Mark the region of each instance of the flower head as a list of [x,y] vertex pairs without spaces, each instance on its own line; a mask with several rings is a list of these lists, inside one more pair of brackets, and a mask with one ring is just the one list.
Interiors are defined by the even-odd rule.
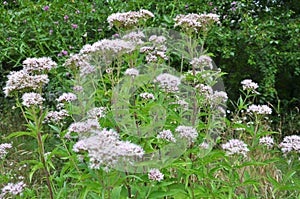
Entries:
[[55,99],[59,102],[69,102],[77,100],[77,96],[75,94],[71,93],[64,93],[57,99]]
[[300,136],[296,135],[290,135],[292,136],[288,136],[284,137],[283,141],[279,144],[279,148],[281,148],[281,151],[286,154],[294,151],[295,152],[299,154],[300,154]]
[[23,70],[29,72],[42,72],[46,71],[47,72],[51,70],[51,69],[56,67],[57,65],[58,64],[51,59],[52,58],[46,57],[42,57],[40,58],[27,58],[27,59],[23,61]]
[[269,106],[265,105],[251,105],[247,108],[247,112],[250,112],[258,114],[272,114],[272,110]]
[[134,77],[139,75],[139,71],[136,69],[132,68],[128,68],[125,72],[124,74],[128,76],[130,76]]
[[142,21],[146,21],[147,19],[152,18],[154,17],[153,13],[147,10],[139,10],[141,11],[133,12],[133,11],[122,13],[115,13],[111,15],[107,18],[108,24],[109,22],[109,26],[111,29],[114,25],[115,26],[118,28],[129,28],[133,27],[137,25]]
[[159,133],[157,136],[158,139],[168,140],[167,141],[176,143],[176,138],[175,140],[174,136],[170,130],[164,130],[160,132]]
[[173,75],[166,73],[164,73],[159,75],[155,78],[154,83],[158,82],[160,84],[161,88],[165,89],[168,92],[175,92],[179,90],[178,86],[180,85],[180,78],[177,77]]
[[203,55],[198,58],[193,58],[191,62],[190,63],[193,67],[203,69],[206,67],[209,69],[213,69],[212,59],[208,56],[207,55]]
[[250,79],[246,79],[241,82],[243,90],[249,90],[256,93],[255,90],[259,87],[257,83],[254,82]]
[[44,6],[43,9],[44,11],[48,11],[50,7],[48,6]]
[[191,143],[194,142],[197,138],[198,137],[198,133],[196,129],[192,127],[188,126],[178,126],[175,130],[175,132],[179,133],[179,137],[182,138],[184,138],[188,140],[190,144]]
[[268,148],[272,148],[274,144],[274,139],[272,137],[268,136],[263,136],[265,137],[261,137],[259,140],[259,144],[262,145],[264,145],[268,147]]
[[155,181],[159,181],[163,180],[164,176],[164,174],[163,174],[157,169],[151,169],[148,174],[148,178],[151,180]]
[[225,150],[227,155],[230,156],[236,154],[240,154],[245,157],[248,155],[246,155],[249,150],[247,147],[247,146],[243,141],[236,139],[231,139],[226,143],[221,145],[221,147]]
[[44,98],[42,98],[42,97],[39,93],[35,93],[31,92],[32,93],[24,93],[22,97],[23,102],[22,103],[23,105],[27,107],[34,106],[41,106],[44,100]]
[[16,91],[32,90],[36,90],[40,89],[43,85],[48,83],[49,81],[48,77],[46,74],[38,75],[30,75],[27,71],[23,70],[19,71],[13,71],[8,75],[8,79],[4,88],[4,92],[7,98],[9,96]]

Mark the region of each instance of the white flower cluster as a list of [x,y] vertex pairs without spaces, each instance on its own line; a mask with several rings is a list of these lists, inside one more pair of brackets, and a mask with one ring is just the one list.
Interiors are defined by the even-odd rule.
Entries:
[[151,35],[149,39],[149,43],[150,42],[154,45],[150,46],[145,46],[140,48],[140,52],[146,54],[146,60],[148,63],[153,62],[157,62],[159,59],[160,58],[164,60],[168,60],[168,56],[165,54],[167,50],[167,46],[163,44],[166,42],[166,38],[163,36]]
[[139,96],[144,99],[155,99],[154,95],[151,93],[143,92],[145,93],[141,93]]
[[258,114],[272,114],[272,110],[269,106],[265,105],[251,105],[247,108],[247,112],[250,112]]
[[89,63],[90,59],[89,61],[90,57],[86,54],[71,54],[69,58],[67,59],[63,65],[64,66],[73,69],[79,69],[80,73],[81,78],[82,77],[89,74],[94,73],[96,70],[96,68]]
[[76,143],[73,148],[73,151],[78,152],[81,150],[85,150],[88,152],[88,156],[90,160],[90,167],[94,169],[99,169],[100,166],[113,167],[117,165],[121,161],[125,161],[131,163],[131,158],[141,158],[144,154],[144,150],[139,146],[128,141],[121,141],[119,135],[113,130],[104,129],[100,131],[95,131],[94,135],[87,138],[81,140]]
[[213,102],[220,103],[226,103],[226,102],[228,98],[227,93],[223,91],[214,91],[213,95],[211,97],[213,101]]
[[11,147],[13,146],[9,143],[2,143],[4,144],[0,144],[0,159],[3,159],[8,152],[7,153],[7,149],[13,148]]
[[198,89],[200,94],[204,95],[207,100],[210,100],[212,95],[213,95],[214,92],[211,86],[206,85],[202,84],[199,84],[194,87],[197,89]]
[[213,68],[212,60],[209,56],[205,55],[203,55],[198,58],[193,58],[191,62],[190,63],[194,68],[199,69],[197,68],[204,69],[206,68],[204,67],[208,67],[208,69],[212,70]]
[[222,149],[224,149],[225,150],[227,155],[230,156],[236,154],[240,154],[244,156],[245,157],[247,156],[247,152],[249,152],[249,149],[248,149],[246,144],[242,141],[237,139],[231,139],[226,143],[221,145]]
[[157,136],[158,139],[168,140],[167,141],[176,143],[176,140],[173,135],[171,131],[169,130],[164,130],[160,132],[159,132]]
[[78,133],[86,133],[90,131],[100,129],[100,127],[99,123],[97,119],[88,119],[88,120],[80,122],[75,122],[73,123],[69,126],[67,135],[68,135],[73,132]]
[[40,58],[27,58],[27,59],[23,61],[23,68],[26,72],[30,73],[31,72],[40,72],[49,71],[57,66],[57,63],[52,60],[51,58],[47,57],[42,57]]
[[139,75],[139,71],[137,69],[133,68],[130,68],[126,69],[126,70],[124,74],[125,74],[125,75],[134,77]]
[[88,44],[86,45],[81,49],[79,54],[83,54],[91,56],[90,57],[90,61],[93,61],[93,55],[97,55],[94,57],[97,61],[99,58],[99,56],[102,56],[106,63],[110,64],[113,58],[128,53],[130,53],[135,50],[135,46],[133,42],[120,39],[115,39],[111,40],[107,39],[103,39],[92,44],[93,45]]
[[69,115],[67,110],[62,110],[58,111],[49,111],[45,117],[45,118],[44,122],[48,123],[53,122],[53,123],[57,123],[64,119],[64,118],[69,116]]
[[106,109],[105,107],[96,107],[92,109],[87,112],[87,116],[92,119],[104,118],[105,117],[105,113]]
[[22,104],[27,107],[34,106],[41,106],[44,100],[44,99],[39,93],[35,93],[31,92],[29,93],[24,93],[22,97]]
[[292,136],[288,136],[284,137],[283,141],[279,144],[279,148],[281,148],[281,151],[286,154],[294,151],[295,152],[299,154],[300,154],[300,136],[296,135],[290,135]]
[[250,90],[254,91],[255,90],[259,87],[257,83],[254,82],[250,79],[246,79],[241,82],[243,90]]
[[173,26],[177,27],[178,26],[182,28],[186,31],[188,32],[192,31],[197,33],[201,31],[199,30],[207,31],[208,29],[213,23],[218,22],[219,22],[219,15],[213,14],[196,14],[190,13],[192,14],[183,15],[181,14],[176,16],[174,20],[175,20],[175,25]]
[[178,126],[175,130],[175,132],[179,133],[179,137],[182,138],[183,138],[187,139],[190,144],[196,140],[198,136],[198,133],[196,129],[190,126]]
[[166,90],[164,91],[171,92],[176,92],[180,89],[178,87],[180,84],[181,79],[173,75],[166,73],[164,73],[159,75],[154,79],[154,83],[159,83],[161,87],[162,88]]
[[272,148],[274,144],[274,139],[272,137],[268,136],[263,136],[265,137],[261,137],[259,140],[259,144],[262,145],[264,145],[268,147],[268,148]]
[[23,181],[19,182],[14,184],[15,183],[9,183],[5,186],[2,189],[2,193],[0,194],[0,198],[9,198],[11,197],[7,196],[7,194],[16,195],[20,195],[23,191],[26,185]]
[[115,26],[118,28],[130,28],[139,25],[139,24],[141,21],[145,21],[150,18],[153,18],[154,16],[155,15],[151,12],[143,9],[139,11],[133,11],[122,13],[115,13],[111,15],[107,18],[108,24],[109,22],[109,26],[111,29],[114,25]]
[[164,174],[163,174],[158,170],[160,169],[150,169],[150,171],[148,173],[148,178],[151,180],[155,181],[159,181],[163,180],[164,176]]
[[13,71],[8,75],[8,79],[4,88],[4,92],[7,98],[9,96],[14,92],[16,91],[29,90],[37,90],[41,88],[43,88],[41,87],[49,82],[48,76],[46,74],[36,75],[30,75],[27,71],[23,70],[19,70],[21,71]]
[[56,101],[61,102],[71,102],[77,100],[77,96],[75,94],[71,93],[64,93],[60,96],[58,96],[60,97],[56,99]]
[[145,36],[143,32],[139,31],[135,32],[136,31],[132,32],[131,32],[123,36],[122,39],[126,40],[124,41],[129,41],[134,43],[136,45],[140,45],[144,43],[142,40],[144,37],[145,39]]

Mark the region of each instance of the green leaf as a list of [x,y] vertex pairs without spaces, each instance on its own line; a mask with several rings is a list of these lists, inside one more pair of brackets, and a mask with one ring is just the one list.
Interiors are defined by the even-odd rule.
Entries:
[[4,138],[6,139],[10,139],[15,137],[24,136],[30,136],[34,138],[36,138],[36,136],[34,132],[26,132],[20,131],[22,132],[16,132],[12,133],[6,137]]

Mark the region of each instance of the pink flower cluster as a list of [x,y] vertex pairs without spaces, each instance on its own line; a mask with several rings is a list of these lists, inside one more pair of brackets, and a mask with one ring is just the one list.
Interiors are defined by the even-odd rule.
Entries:
[[58,64],[51,59],[52,58],[46,57],[42,57],[40,58],[27,58],[27,59],[23,61],[23,69],[27,72],[42,72],[46,71],[47,72],[51,70],[51,69],[56,67],[57,65]]
[[2,193],[0,194],[0,198],[7,198],[5,197],[6,195],[8,199],[9,198],[11,197],[7,196],[7,194],[16,195],[20,195],[23,191],[26,185],[23,181],[19,182],[14,184],[15,183],[9,183],[5,186],[2,189]]
[[290,135],[292,136],[288,136],[284,137],[283,141],[279,144],[279,148],[281,148],[281,151],[286,154],[289,153],[293,152],[293,151],[299,154],[300,154],[300,136],[296,135]]
[[99,169],[100,166],[113,167],[118,166],[117,164],[122,162],[126,162],[130,163],[133,158],[141,158],[144,154],[144,150],[139,146],[135,144],[128,141],[121,141],[118,133],[111,129],[110,130],[104,129],[100,131],[95,131],[93,135],[83,139],[77,142],[73,147],[73,152],[79,152],[83,150],[88,152],[88,156],[90,160],[90,167],[94,169]]
[[35,93],[31,92],[29,93],[24,93],[22,97],[23,102],[22,103],[23,105],[27,107],[36,106],[41,106],[44,100],[44,98],[42,98],[42,97],[39,93]]
[[249,152],[249,149],[248,149],[246,144],[242,141],[237,139],[231,139],[226,143],[221,145],[222,149],[224,149],[225,150],[227,155],[230,156],[236,154],[240,154],[244,156],[245,157],[247,156],[247,152]]
[[133,11],[122,13],[115,13],[111,15],[107,18],[108,24],[109,22],[109,26],[111,29],[114,25],[115,26],[118,28],[131,28],[138,25],[141,21],[145,21],[150,18],[153,18],[154,16],[155,15],[151,12],[143,9],[139,11]]
[[0,144],[0,159],[4,158],[7,153],[8,153],[7,150],[8,149],[12,148],[12,145],[9,143],[2,143],[4,144]]
[[201,31],[207,31],[212,24],[216,22],[219,22],[219,15],[213,14],[212,13],[208,14],[196,14],[190,13],[192,14],[183,15],[181,14],[176,16],[174,20],[175,20],[175,27],[179,26],[180,27],[186,31],[189,32],[195,32],[197,33]]
[[11,96],[14,92],[18,91],[31,90],[36,90],[41,89],[43,85],[47,84],[49,81],[48,77],[46,74],[36,75],[30,75],[27,71],[23,70],[19,70],[21,71],[13,71],[8,75],[8,79],[4,88],[4,92],[6,96],[6,97]]
[[195,68],[205,69],[205,67],[206,67],[211,70],[213,69],[212,59],[208,56],[207,55],[203,55],[198,58],[193,58],[191,62],[189,63]]
[[164,73],[159,75],[154,79],[154,83],[159,83],[160,87],[166,90],[164,91],[171,92],[177,92],[179,89],[180,82],[180,78],[177,77],[173,75],[166,73]]
[[155,181],[159,181],[163,180],[164,176],[164,174],[163,174],[157,169],[150,169],[150,171],[148,173],[148,178],[151,180]]
[[157,136],[158,139],[162,139],[167,141],[176,143],[176,138],[175,140],[174,136],[170,130],[164,130],[160,132],[159,133]]
[[179,137],[182,138],[183,138],[187,139],[190,144],[196,140],[198,136],[198,133],[196,129],[190,126],[178,126],[175,130],[175,132],[179,133]]
[[251,105],[247,108],[247,112],[250,112],[258,114],[272,114],[272,110],[269,106],[265,105]]

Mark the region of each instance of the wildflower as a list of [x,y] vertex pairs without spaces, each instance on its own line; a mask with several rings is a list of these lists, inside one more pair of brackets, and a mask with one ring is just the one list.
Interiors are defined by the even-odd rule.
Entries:
[[99,126],[98,120],[94,119],[88,119],[88,120],[80,122],[75,122],[70,125],[68,129],[69,134],[70,133],[74,132],[77,133],[86,133],[92,130],[95,130],[100,129],[100,124]]
[[209,56],[203,55],[198,58],[193,58],[191,62],[190,63],[194,68],[198,68],[203,69],[206,67],[210,68],[208,69],[213,69],[212,59]]
[[175,130],[178,134],[179,132],[179,137],[182,138],[186,138],[190,144],[197,139],[198,135],[198,133],[195,128],[188,126],[178,126]]
[[7,149],[8,149],[12,148],[12,144],[8,143],[2,143],[4,144],[0,144],[0,159],[3,159],[8,152],[7,153]]
[[61,53],[63,54],[61,55],[66,55],[64,56],[68,55],[68,51],[64,50],[63,49]]
[[299,154],[300,152],[300,136],[296,135],[290,135],[292,136],[288,136],[284,137],[283,141],[279,144],[279,148],[281,148],[281,151],[286,154],[294,151],[295,152]]
[[246,79],[241,82],[243,90],[247,90],[254,91],[259,87],[257,83],[254,82],[250,79]]
[[39,93],[35,93],[31,92],[32,93],[24,93],[22,97],[23,102],[22,103],[23,105],[27,107],[40,105],[41,106],[44,100],[44,98],[42,98],[42,97]]
[[259,144],[261,145],[265,145],[269,148],[272,148],[274,144],[274,139],[272,137],[268,136],[263,136],[265,137],[261,137],[259,140]]
[[6,5],[7,3],[7,1],[4,1],[3,4]]
[[177,77],[173,75],[166,73],[164,73],[159,75],[154,79],[154,83],[158,82],[162,88],[166,90],[168,92],[175,92],[179,90],[178,86],[180,85],[180,78]]
[[76,24],[71,24],[72,28],[77,29],[78,27],[78,25]]
[[100,131],[99,130],[95,131],[93,135],[78,142],[77,142],[73,148],[74,151],[85,150],[88,152],[88,156],[90,159],[90,167],[97,170],[100,166],[115,167],[119,161],[124,162],[130,162],[131,158],[141,158],[144,154],[144,150],[139,146],[135,144],[131,143],[127,141],[121,141],[119,134],[112,130],[104,129]]
[[135,32],[131,32],[123,36],[122,39],[124,39],[126,41],[130,41],[137,45],[140,45],[144,43],[142,40],[144,37],[145,39],[145,37],[144,33],[140,31],[137,32],[133,31]]
[[16,195],[20,195],[23,191],[26,185],[22,180],[21,182],[15,183],[17,184],[12,183],[8,183],[7,185],[2,188],[2,193],[0,194],[0,198],[1,198],[8,194]]
[[79,92],[83,91],[83,87],[81,86],[75,86],[74,85],[73,90]]
[[75,68],[75,70],[79,69],[80,73],[80,77],[83,77],[87,75],[95,72],[96,70],[96,68],[89,63],[89,61],[90,57],[88,55],[84,54],[71,54],[69,58],[67,59],[63,65],[64,66],[70,68],[74,70]]
[[144,93],[140,93],[142,94],[138,95],[144,99],[155,99],[154,95],[152,93],[148,93],[146,92]]
[[132,42],[126,41],[119,39],[110,40],[106,39],[104,39],[94,43],[91,47],[91,51],[93,52],[97,52],[97,51],[106,53],[112,55],[110,54],[114,54],[129,53],[136,49],[135,48],[134,44]]
[[164,130],[160,132],[159,133],[157,136],[158,139],[162,139],[167,140],[167,141],[176,143],[176,140],[173,135],[171,131],[169,130]]
[[44,11],[48,11],[50,7],[48,6],[44,6],[43,9]]
[[139,71],[138,70],[133,68],[130,68],[126,70],[124,74],[130,76],[135,77],[133,76],[138,76],[139,75]]
[[192,13],[192,14],[183,15],[181,14],[176,16],[174,20],[175,20],[175,25],[173,26],[177,27],[178,26],[184,29],[185,31],[190,32],[194,32],[198,33],[200,30],[207,31],[208,29],[213,23],[218,22],[219,22],[219,15],[213,14],[212,13],[208,14],[200,14],[202,15]]
[[50,36],[51,34],[52,36],[53,31],[51,28],[49,31]]
[[163,180],[164,176],[164,174],[163,174],[157,169],[151,169],[148,174],[148,178],[151,180],[155,181],[159,181]]
[[77,96],[75,94],[71,93],[64,93],[57,99],[56,100],[56,101],[61,102],[69,102],[77,100]]
[[72,150],[77,153],[81,150],[87,150],[87,146],[86,148],[85,143],[83,140],[79,140],[81,141],[76,142],[73,146]]
[[51,58],[47,57],[42,57],[40,58],[27,58],[27,59],[23,61],[23,70],[29,72],[40,72],[49,71],[57,66],[57,63],[52,60]]
[[76,14],[80,14],[80,10],[76,10],[75,14],[76,12]]
[[65,21],[68,20],[69,16],[68,18],[68,15],[65,15],[64,18]]
[[149,37],[149,40],[150,42],[154,42],[156,44],[161,44],[165,43],[167,39],[165,38],[167,37],[162,36],[152,35]]
[[121,28],[121,27],[125,28],[129,28],[137,25],[142,21],[146,21],[147,19],[152,18],[154,17],[153,13],[147,10],[141,10],[137,12],[129,11],[131,12],[119,13],[115,13],[111,15],[107,18],[107,20],[109,24],[109,28],[111,28],[114,26],[118,27],[116,28]]
[[227,93],[223,91],[214,91],[214,94],[211,96],[213,101],[219,103],[226,103],[226,102],[228,98]]
[[52,122],[57,123],[62,120],[66,117],[70,116],[69,115],[67,111],[65,110],[61,110],[59,111],[49,111],[46,116],[45,118],[45,122]]
[[92,109],[90,110],[89,110],[87,114],[89,118],[95,118],[93,119],[100,118],[104,118],[105,116],[105,112],[106,108],[104,107],[96,107]]
[[13,71],[8,75],[8,79],[4,88],[4,92],[7,98],[9,96],[14,92],[16,91],[29,90],[36,90],[40,89],[43,85],[48,83],[49,81],[48,77],[46,74],[38,75],[30,75],[27,71],[23,70],[19,71]]
[[252,112],[258,114],[272,114],[272,110],[269,106],[265,105],[251,105],[247,108],[247,112]]
[[236,154],[240,154],[244,156],[244,157],[248,156],[245,154],[250,150],[246,147],[248,146],[242,141],[237,139],[231,139],[226,143],[221,145],[222,149],[224,149],[225,150],[227,155],[230,156]]

